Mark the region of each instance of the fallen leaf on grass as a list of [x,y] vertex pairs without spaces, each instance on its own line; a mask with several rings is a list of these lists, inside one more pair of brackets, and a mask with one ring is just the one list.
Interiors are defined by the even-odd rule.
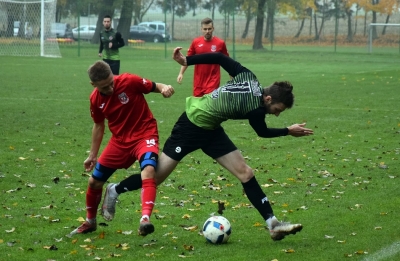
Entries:
[[15,231],[15,227],[12,227],[11,230],[5,230],[6,233],[13,233]]
[[50,205],[42,207],[40,208],[43,209],[52,209],[53,207],[53,206],[51,203]]
[[189,219],[192,217],[188,214],[185,214],[181,217],[184,219]]
[[198,229],[198,226],[197,225],[191,226],[185,226],[181,225],[181,228],[182,226],[185,230],[189,231],[193,231],[192,232]]
[[267,188],[273,186],[273,184],[264,184],[260,186]]
[[283,249],[282,251],[286,253],[295,253],[295,250],[293,249]]
[[183,245],[184,249],[189,251],[193,251],[194,250],[194,246],[190,245],[185,245],[187,244]]

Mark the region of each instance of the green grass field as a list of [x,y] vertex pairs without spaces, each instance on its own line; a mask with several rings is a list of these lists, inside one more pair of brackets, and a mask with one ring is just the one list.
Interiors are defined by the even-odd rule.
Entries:
[[[184,159],[166,182],[159,187],[157,202],[152,220],[156,228],[156,232],[144,238],[136,235],[140,214],[140,192],[127,193],[121,196],[115,220],[107,223],[99,216],[100,225],[96,232],[71,238],[64,236],[80,224],[79,219],[85,217],[85,194],[88,176],[83,170],[83,162],[90,148],[92,122],[89,111],[88,97],[92,90],[85,70],[97,59],[97,47],[86,44],[78,51],[75,46],[60,46],[64,58],[1,57],[0,118],[0,189],[2,205],[0,219],[0,260],[178,260],[185,257],[191,260],[297,260],[301,261],[342,260],[400,260],[399,204],[400,152],[400,70],[398,66],[398,54],[369,54],[361,52],[335,53],[331,50],[305,50],[300,47],[276,48],[272,51],[250,51],[250,46],[237,46],[235,56],[242,64],[253,71],[265,86],[277,80],[290,80],[293,84],[296,97],[295,106],[278,117],[268,115],[267,122],[270,127],[284,127],[296,123],[306,122],[315,132],[314,136],[299,138],[287,137],[271,139],[259,139],[246,120],[229,121],[224,124],[225,130],[244,155],[273,205],[276,216],[280,219],[303,224],[304,228],[300,233],[278,242],[272,241],[261,217],[243,194],[241,185],[234,177],[200,152],[193,153]],[[168,45],[167,60],[163,44],[141,47],[123,47],[122,52],[121,72],[131,72],[155,81],[174,85],[176,92],[172,98],[164,99],[158,94],[147,94],[147,99],[159,124],[161,147],[184,108],[185,97],[191,94],[193,68],[188,68],[182,86],[175,82],[180,66],[170,58],[173,47],[183,45],[186,49],[187,43]],[[228,244],[217,246],[208,244],[198,232],[208,216],[218,211],[217,200],[225,201],[226,209],[223,215],[231,221],[233,231]],[[136,164],[127,170],[119,170],[111,177],[110,182],[116,182],[139,170]],[[221,190],[210,190],[206,187],[211,179]],[[193,231],[184,230],[188,226],[199,226]],[[223,72],[223,82],[228,79],[227,73]],[[103,146],[109,137],[108,131]]]

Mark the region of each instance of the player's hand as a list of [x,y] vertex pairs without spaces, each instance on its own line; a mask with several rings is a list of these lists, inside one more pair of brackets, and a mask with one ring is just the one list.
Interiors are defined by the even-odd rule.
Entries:
[[292,136],[297,137],[313,135],[314,133],[312,129],[305,128],[303,127],[307,124],[305,123],[301,123],[303,124],[295,124],[288,127],[289,132],[288,134]]
[[174,60],[178,62],[179,64],[183,66],[187,66],[187,63],[185,55],[184,57],[183,54],[179,51],[183,48],[181,47],[176,47],[173,52],[173,56],[172,56]]
[[99,53],[98,56],[101,57],[102,57],[102,53]]
[[168,98],[171,97],[174,93],[174,88],[170,85],[164,85],[161,91],[161,95],[162,94],[164,98]]
[[92,171],[97,162],[97,158],[93,158],[89,157],[84,161],[84,167],[86,172],[88,172]]
[[183,78],[183,74],[179,73],[177,79],[177,81],[180,85],[181,83]]

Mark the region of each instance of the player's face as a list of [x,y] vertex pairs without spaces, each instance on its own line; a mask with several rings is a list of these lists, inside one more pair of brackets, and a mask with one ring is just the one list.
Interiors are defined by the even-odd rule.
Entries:
[[104,18],[103,21],[103,25],[106,30],[109,30],[111,27],[111,19],[109,18]]
[[202,24],[201,29],[203,35],[205,40],[207,40],[207,41],[212,39],[212,35],[213,35],[214,28],[212,23],[208,24]]
[[272,101],[271,96],[267,96],[265,97],[264,98],[264,105],[266,110],[266,114],[273,114],[278,117],[282,111],[283,112],[286,108],[286,106],[282,103],[272,103]]
[[99,92],[105,95],[109,96],[113,94],[114,88],[114,81],[113,74],[110,74],[110,75],[107,79],[96,82],[92,82],[91,84],[96,88],[97,88]]

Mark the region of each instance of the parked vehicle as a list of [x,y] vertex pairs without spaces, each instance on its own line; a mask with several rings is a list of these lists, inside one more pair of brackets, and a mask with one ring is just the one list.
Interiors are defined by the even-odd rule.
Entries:
[[[24,33],[25,31],[25,38],[32,38],[33,32],[32,33],[32,28],[30,27],[28,22],[25,22]],[[19,31],[21,28],[21,22],[19,21],[14,21],[14,36],[18,36]]]
[[96,29],[96,25],[82,25],[82,26],[72,29],[74,39],[78,39],[78,33],[79,35],[80,39],[86,40],[90,40],[92,39]]
[[72,29],[71,29],[69,24],[63,23],[53,23],[51,26],[51,35],[52,37],[61,38],[73,38],[73,34]]
[[170,36],[167,34],[158,32],[152,28],[145,26],[135,25],[137,26],[131,26],[130,29],[130,39],[139,40],[150,41],[156,43],[163,41],[169,40]]
[[164,22],[160,21],[153,21],[151,22],[142,22],[137,25],[142,26],[147,26],[154,29],[155,30],[159,33],[162,34],[166,32],[168,36],[168,40],[171,40],[170,37],[168,28]]

